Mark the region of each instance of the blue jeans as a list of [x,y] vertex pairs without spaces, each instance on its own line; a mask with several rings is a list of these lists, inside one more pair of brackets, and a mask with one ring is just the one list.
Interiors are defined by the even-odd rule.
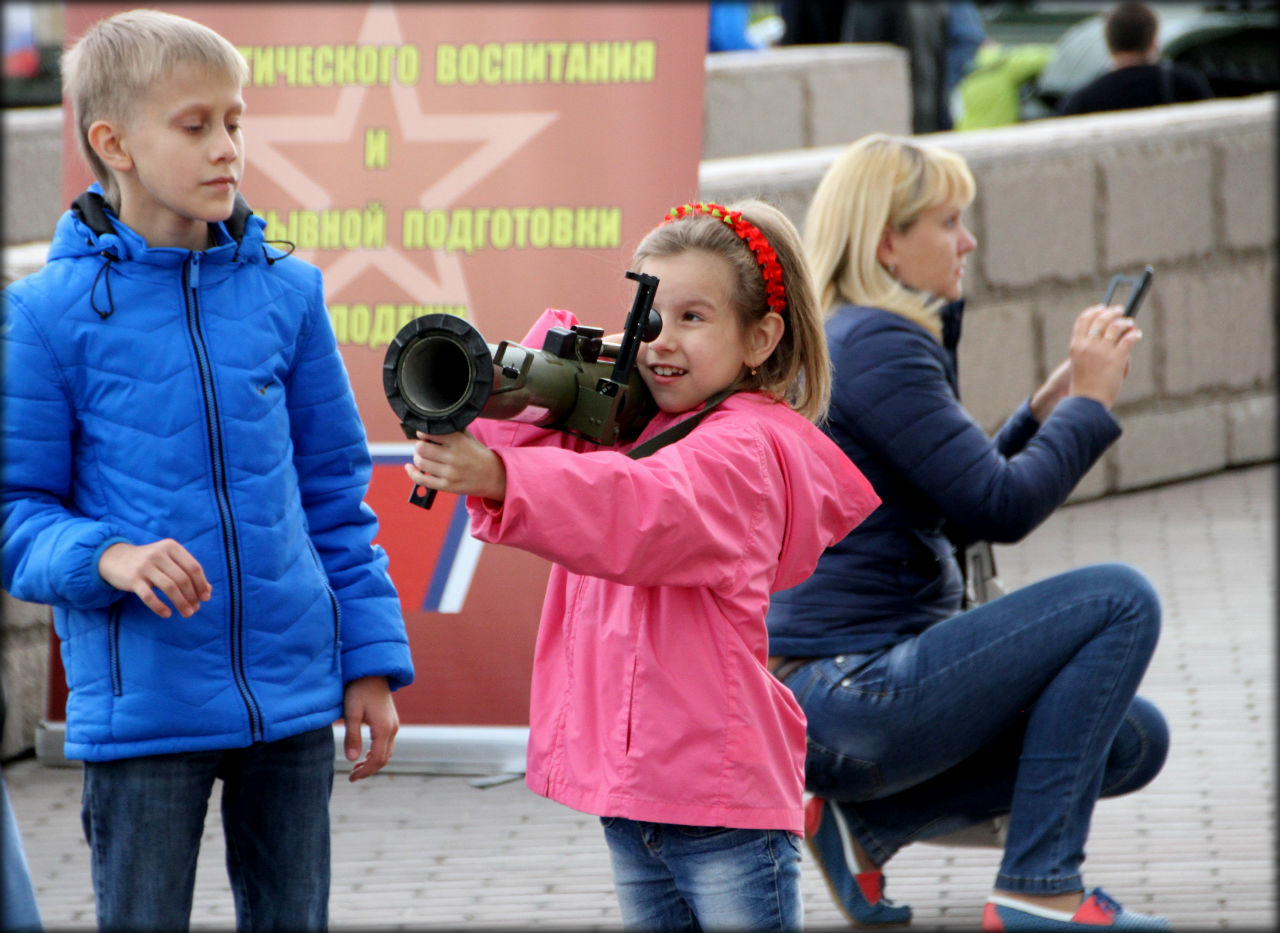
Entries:
[[91,868],[100,930],[182,930],[189,927],[198,852],[209,798],[216,778],[223,780],[222,811],[227,863],[239,930],[321,930],[327,926],[330,855],[329,802],[334,773],[335,746],[331,727],[327,726],[272,743],[257,743],[246,748],[159,755],[85,764],[81,820],[91,853]]
[[1168,751],[1168,730],[1161,712],[1135,694],[1156,645],[1160,622],[1159,599],[1144,575],[1124,564],[1102,564],[1064,573],[955,616],[883,651],[822,659],[803,666],[785,680],[808,716],[807,788],[839,805],[863,848],[878,865],[888,860],[901,846],[1009,813],[1008,837],[995,887],[1028,894],[1066,893],[1083,888],[1080,870],[1093,809],[1099,796],[1126,793],[1145,785],[1160,771]]
[[688,826],[607,817],[602,818],[623,925],[627,930],[801,930],[803,922],[799,876],[800,838],[787,831]]

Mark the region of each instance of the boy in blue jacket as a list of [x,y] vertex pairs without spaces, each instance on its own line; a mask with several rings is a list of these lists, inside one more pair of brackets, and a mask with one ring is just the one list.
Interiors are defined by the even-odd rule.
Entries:
[[[373,545],[377,519],[363,501],[372,469],[364,433],[327,314],[320,270],[263,242],[264,224],[237,195],[245,163],[240,124],[247,67],[233,44],[200,24],[169,14],[137,9],[96,23],[65,56],[65,101],[73,108],[79,147],[98,180],[59,221],[45,268],[4,290],[3,586],[21,599],[52,604],[68,683],[66,754],[84,761],[83,819],[101,928],[182,930],[188,926],[198,848],[214,779],[221,778],[228,867],[240,929],[320,929],[327,924],[330,801],[335,755],[332,722],[343,716],[352,780],[368,777],[388,762],[398,722],[390,692],[413,680],[406,630],[383,550]],[[362,761],[362,725],[372,744]]]

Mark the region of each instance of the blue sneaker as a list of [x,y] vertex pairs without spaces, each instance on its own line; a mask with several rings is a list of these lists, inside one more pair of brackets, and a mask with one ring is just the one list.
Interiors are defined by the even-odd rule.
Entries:
[[883,896],[885,884],[882,871],[855,873],[856,863],[851,835],[846,821],[837,807],[816,796],[805,804],[806,842],[834,900],[849,923],[855,927],[882,928],[907,925],[911,919],[911,908],[905,905],[899,906]]
[[1099,888],[1095,888],[1074,914],[1042,908],[1016,899],[992,894],[985,905],[981,929],[986,933],[999,933],[1003,931],[1043,931],[1047,933],[1065,933],[1089,930],[1100,927],[1118,930],[1147,931],[1169,931],[1171,925],[1166,917],[1129,912]]

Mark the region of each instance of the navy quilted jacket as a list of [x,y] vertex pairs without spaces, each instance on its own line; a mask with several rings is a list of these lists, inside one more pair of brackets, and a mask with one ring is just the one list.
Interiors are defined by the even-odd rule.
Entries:
[[[385,675],[394,689],[412,681],[412,667],[403,620],[382,549],[372,545],[377,519],[362,502],[372,470],[366,440],[325,308],[321,275],[315,267],[264,245],[262,219],[248,215],[240,240],[218,224],[218,245],[202,252],[152,247],[117,220],[98,215],[98,234],[85,222],[104,202],[80,197],[88,212],[69,211],[59,220],[46,267],[5,289],[3,315],[3,584],[15,597],[52,605],[69,687],[66,748],[67,757],[98,761],[150,754],[235,747],[276,740],[330,723],[341,715],[343,683],[362,676]],[[113,542],[146,543],[173,537],[199,560],[214,592],[192,617],[159,618],[134,595],[110,588],[97,573],[98,556]]]
[[958,612],[964,587],[952,540],[1014,542],[1025,536],[1061,504],[1085,472],[1120,434],[1120,427],[1102,404],[1080,396],[1063,399],[1041,426],[1025,401],[991,440],[961,406],[958,398],[955,357],[963,306],[959,301],[943,309],[943,343],[903,316],[881,309],[844,305],[829,320],[826,327],[836,382],[826,430],[862,471],[882,499],[882,505],[842,541],[825,551],[807,582],[775,595],[769,616],[770,654],[809,658],[874,650],[894,643]]

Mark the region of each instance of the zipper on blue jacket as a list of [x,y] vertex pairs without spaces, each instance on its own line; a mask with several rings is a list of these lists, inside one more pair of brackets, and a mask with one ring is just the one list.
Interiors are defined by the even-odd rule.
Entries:
[[184,270],[184,288],[188,328],[196,358],[201,382],[215,490],[229,575],[229,596],[230,636],[233,675],[250,719],[252,740],[263,740],[263,726],[260,708],[251,690],[245,670],[243,642],[243,598],[241,590],[241,568],[238,541],[232,515],[219,412],[210,358],[200,326],[198,297],[200,254],[193,251]]
[[112,695],[119,698],[122,694],[122,680],[119,650],[119,639],[120,619],[122,608],[122,601],[118,600],[111,607],[109,614],[108,634],[109,638],[109,660]]

